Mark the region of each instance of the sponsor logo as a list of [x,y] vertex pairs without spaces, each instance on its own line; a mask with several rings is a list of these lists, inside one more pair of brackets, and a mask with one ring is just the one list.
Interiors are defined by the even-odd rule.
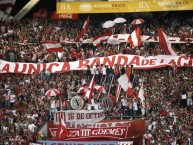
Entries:
[[85,4],[81,4],[79,7],[80,10],[83,11],[88,11],[92,10],[92,5],[87,3],[83,3]]
[[66,19],[64,18],[71,19],[73,15],[74,14],[67,13],[69,14],[59,14],[59,18],[61,18]]

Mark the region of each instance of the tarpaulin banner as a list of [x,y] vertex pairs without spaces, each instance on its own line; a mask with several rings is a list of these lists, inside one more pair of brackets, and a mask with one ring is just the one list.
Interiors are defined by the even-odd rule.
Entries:
[[42,140],[38,140],[38,142],[43,144],[44,145],[134,145],[134,141],[52,141]]
[[193,65],[193,57],[178,56],[164,55],[151,56],[147,57],[135,55],[128,55],[118,54],[120,55],[116,55],[105,57],[95,57],[83,60],[81,60],[70,62],[62,62],[42,63],[18,63],[20,62],[15,63],[2,60],[0,60],[0,73],[12,73],[27,74],[31,74],[35,73],[37,74],[44,70],[46,70],[50,72],[51,73],[62,73],[77,70],[85,70],[87,69],[87,65],[94,66],[102,64],[105,66],[106,65],[107,65],[113,68],[114,64],[121,65],[126,65],[130,66],[133,65],[135,69],[146,69],[159,68],[163,67],[172,66],[176,63],[177,67],[192,67]]
[[68,110],[64,111],[61,111],[55,112],[54,117],[54,124],[58,125],[61,119],[62,118],[65,122],[69,122],[84,123],[92,123],[90,122],[94,123],[102,120],[105,118],[105,114],[104,110]]
[[[111,35],[108,39],[107,42],[108,44],[112,44],[114,45],[122,43],[127,43],[128,41],[128,37],[129,39],[130,34],[113,34],[115,35]],[[169,42],[172,43],[193,43],[193,38],[188,38],[172,37],[168,37]],[[158,35],[157,37],[156,35],[154,36],[142,35],[140,36],[141,42],[148,43],[152,42],[154,43],[158,43],[159,41]],[[76,41],[72,39],[66,38],[62,40],[59,42],[68,44],[72,43],[76,43]],[[86,39],[81,42],[85,44],[88,43],[92,43],[94,44],[93,38],[89,38],[91,39]]]
[[[142,137],[145,132],[145,121],[143,120],[134,120],[130,121],[126,120],[102,120],[102,121],[95,123],[81,123],[69,122],[65,122],[67,130],[68,130],[68,135],[66,139],[64,140],[79,141],[95,141],[92,139],[96,139],[98,140],[102,139],[108,141],[118,140],[133,141],[139,145],[141,141]],[[47,127],[48,133],[47,138],[50,138],[50,140],[56,136],[57,128],[58,130],[58,125],[56,125],[52,122],[48,122]]]
[[193,5],[193,1],[191,0],[182,0],[184,1],[178,0],[141,0],[115,1],[103,1],[95,0],[97,1],[88,2],[90,1],[82,2],[58,2],[57,1],[56,8],[58,14],[69,13],[117,13],[128,12],[143,12],[162,11],[169,11],[188,10],[192,10]]

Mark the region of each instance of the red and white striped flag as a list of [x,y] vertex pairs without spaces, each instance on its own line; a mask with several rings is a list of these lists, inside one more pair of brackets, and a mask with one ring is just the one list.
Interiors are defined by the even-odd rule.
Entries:
[[66,125],[63,119],[61,117],[60,123],[58,127],[55,139],[60,140],[62,140],[66,138],[68,134],[68,129],[67,131]]
[[131,73],[127,72],[126,73],[118,78],[118,82],[120,86],[121,84],[122,89],[126,92],[127,95],[133,98],[134,98],[134,93],[132,87],[132,83],[130,81],[130,74]]
[[50,41],[46,41],[44,42],[40,42],[40,46],[41,45],[45,48],[46,48],[49,53],[58,52],[63,52],[64,51],[63,48],[59,42]]
[[128,41],[132,47],[136,47],[141,45],[140,34],[140,29],[138,26],[131,34],[128,39]]
[[107,42],[107,41],[112,34],[111,32],[107,32],[109,33],[104,33],[96,36],[94,37],[93,38],[93,45],[96,46],[100,46],[100,43]]
[[121,90],[121,85],[118,85],[116,90],[116,94],[115,99],[116,97],[116,102],[118,102]]
[[13,7],[13,0],[1,0],[0,3],[0,10],[5,10],[10,7]]
[[138,90],[137,95],[136,93],[136,98],[137,100],[140,99],[142,103],[143,106],[144,104],[144,99],[145,101],[144,93],[144,89],[143,82]]
[[176,54],[173,49],[172,50],[171,44],[169,40],[166,35],[161,28],[158,28],[157,32],[158,30],[159,41],[159,45],[163,52],[164,52],[169,55],[176,55]]
[[83,35],[86,33],[88,25],[89,25],[90,20],[90,16],[89,15],[85,22],[80,33],[76,38],[76,41],[80,41]]
[[92,78],[88,87],[89,90],[87,91],[84,97],[86,97],[88,100],[88,102],[91,102],[92,94],[94,88],[95,82],[95,73]]

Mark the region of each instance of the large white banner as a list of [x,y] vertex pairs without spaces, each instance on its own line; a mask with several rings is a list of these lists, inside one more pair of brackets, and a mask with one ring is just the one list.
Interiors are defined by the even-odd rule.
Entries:
[[96,64],[101,65],[99,64],[107,65],[113,68],[114,64],[121,65],[133,65],[135,69],[146,69],[159,68],[169,66],[173,66],[175,61],[178,67],[192,67],[193,65],[193,57],[177,56],[164,55],[152,56],[147,57],[135,55],[128,55],[118,54],[120,55],[116,55],[105,57],[95,57],[83,60],[80,60],[72,62],[62,62],[42,63],[14,63],[6,61],[0,60],[0,73],[11,73],[30,74],[34,73],[38,74],[40,71],[44,70],[48,70],[52,73],[62,73],[71,71],[76,70],[85,70],[87,69],[87,65],[90,65],[95,66]]
[[98,122],[104,119],[105,118],[105,114],[104,110],[68,110],[64,111],[60,111],[55,113],[54,116],[54,124],[58,125],[60,121],[62,117],[64,121],[67,122],[84,123],[93,123]]
[[[107,43],[110,44],[115,44],[113,45],[119,44],[123,42],[128,42],[128,37],[129,39],[130,34],[115,34],[113,35],[112,35],[108,38]],[[172,37],[168,37],[168,38],[171,44],[172,43],[193,43],[193,38],[188,38]],[[141,35],[141,37],[140,37],[142,42],[147,43],[151,42],[158,43],[159,41],[159,37],[157,36],[151,36],[145,35]],[[78,43],[75,40],[67,38],[63,39],[65,40],[61,40],[61,43],[67,43],[65,44],[72,43]],[[93,38],[89,38],[91,39],[86,39],[81,42],[83,43],[93,43]]]

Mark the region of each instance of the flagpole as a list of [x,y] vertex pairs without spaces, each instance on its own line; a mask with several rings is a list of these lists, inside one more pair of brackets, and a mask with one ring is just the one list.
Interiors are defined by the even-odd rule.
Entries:
[[110,89],[111,91],[112,84],[114,80],[114,74],[109,87],[108,96],[110,93]]
[[[106,79],[106,75],[105,78],[102,84],[102,88],[104,86]],[[97,99],[98,101],[101,93],[102,92],[99,92]]]

